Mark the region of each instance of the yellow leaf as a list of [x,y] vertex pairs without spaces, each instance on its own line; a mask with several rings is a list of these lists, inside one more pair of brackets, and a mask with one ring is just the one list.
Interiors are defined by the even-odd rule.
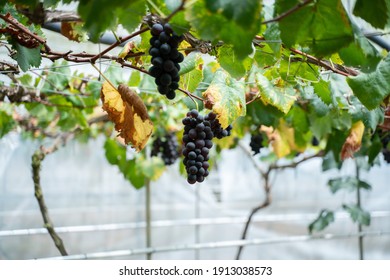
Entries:
[[131,52],[132,52],[135,47],[135,43],[133,41],[129,41],[129,42],[125,44],[125,45],[122,49],[118,55],[118,57],[123,59]]
[[353,157],[353,154],[359,150],[361,146],[361,143],[365,127],[363,121],[359,121],[353,124],[348,137],[347,138],[342,148],[341,153],[341,159],[344,160]]
[[88,35],[82,30],[83,24],[82,22],[71,21],[69,22],[65,21],[61,22],[61,34],[66,37],[70,40],[78,42],[82,42],[88,40]]
[[305,149],[299,149],[296,144],[294,139],[294,133],[295,133],[294,129],[290,127],[281,119],[279,126],[275,130],[271,127],[261,126],[260,131],[265,132],[272,146],[273,151],[278,158],[284,157],[288,155],[293,151],[302,151]]
[[126,144],[130,142],[137,151],[141,151],[145,146],[149,138],[153,131],[153,124],[149,117],[145,106],[141,98],[133,91],[125,85],[119,85],[118,89],[113,88],[110,83],[106,82],[102,85],[101,96],[103,104],[103,109],[108,113],[109,119],[115,123],[115,129],[119,132],[119,136],[123,137]]

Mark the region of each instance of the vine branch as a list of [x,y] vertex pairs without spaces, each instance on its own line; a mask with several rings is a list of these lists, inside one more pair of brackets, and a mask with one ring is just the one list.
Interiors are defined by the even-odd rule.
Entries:
[[41,164],[45,157],[45,156],[54,152],[58,149],[61,144],[66,142],[71,134],[63,134],[62,136],[57,138],[55,142],[52,147],[46,148],[42,147],[36,151],[32,156],[32,164],[31,162],[32,170],[32,176],[34,184],[34,194],[37,200],[44,223],[44,227],[46,228],[54,243],[57,248],[63,257],[68,255],[63,242],[59,235],[55,231],[53,223],[50,217],[48,209],[43,195],[43,191],[41,186],[40,177]]
[[41,44],[43,45],[46,51],[50,51],[51,50],[49,46],[47,45],[46,40],[45,40],[36,34],[35,34],[32,32],[22,24],[15,20],[8,14],[6,15],[0,14],[0,18],[7,22],[18,29],[19,30],[23,33],[33,38]]
[[272,19],[262,22],[262,24],[266,24],[274,22],[277,22],[295,12],[307,5],[314,1],[315,0],[306,0],[303,2],[301,2],[297,4],[297,5],[293,7],[289,10]]
[[[272,200],[271,192],[270,175],[273,170],[281,170],[289,168],[294,168],[302,163],[317,157],[321,157],[324,155],[324,151],[319,151],[318,153],[305,157],[298,161],[287,164],[281,165],[273,164],[269,165],[267,170],[265,171],[261,168],[249,149],[240,142],[239,143],[240,148],[245,152],[248,157],[252,162],[261,175],[264,181],[263,187],[264,189],[265,197],[262,203],[251,210],[244,227],[241,237],[242,240],[245,240],[251,223],[254,216],[258,211],[267,207],[271,204]],[[239,260],[242,253],[244,246],[239,246],[236,256],[236,260]]]
[[184,7],[186,0],[182,0],[180,5],[169,15],[165,18],[166,23],[167,22],[177,13],[185,9],[184,8]]
[[290,51],[296,54],[302,55],[303,56],[307,58],[307,62],[320,66],[335,73],[348,77],[349,76],[356,76],[360,73],[359,72],[353,69],[337,64],[331,64],[330,62],[323,60],[317,58],[302,51],[292,48],[290,48]]

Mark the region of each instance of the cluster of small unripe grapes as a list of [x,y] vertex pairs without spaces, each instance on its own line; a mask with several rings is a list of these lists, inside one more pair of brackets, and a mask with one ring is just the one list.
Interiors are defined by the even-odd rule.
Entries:
[[152,156],[160,156],[166,165],[172,165],[176,160],[179,156],[179,147],[176,136],[174,133],[168,133],[163,137],[157,137],[154,141],[152,145],[151,157]]
[[[220,125],[214,113],[210,113],[204,117],[196,110],[191,110],[182,121],[184,125],[183,144],[182,153],[184,157],[183,163],[185,165],[188,177],[187,178],[188,183],[193,184],[197,182],[203,182],[204,180],[209,174],[208,167],[209,169],[209,150],[212,148],[213,144],[212,140],[215,135],[213,128],[218,128]],[[227,136],[230,135],[231,125],[228,132],[222,128],[221,130],[226,132],[217,132]]]
[[154,77],[157,88],[160,94],[164,95],[169,99],[175,99],[175,91],[179,86],[179,82],[180,78],[179,73],[180,67],[179,63],[184,60],[184,55],[177,50],[179,44],[183,41],[183,37],[176,34],[168,23],[164,24],[157,23],[152,26],[151,31],[152,37],[150,40],[150,46],[149,53],[152,57],[151,61],[152,65],[149,70],[150,75]]
[[253,134],[251,135],[250,144],[251,149],[254,153],[254,155],[258,154],[263,147],[263,143],[262,145],[263,139],[263,135],[259,133],[260,134]]

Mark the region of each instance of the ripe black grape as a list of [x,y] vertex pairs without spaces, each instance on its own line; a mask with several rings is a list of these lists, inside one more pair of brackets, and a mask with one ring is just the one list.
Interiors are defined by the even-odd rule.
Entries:
[[260,153],[261,148],[263,148],[263,143],[262,145],[263,139],[263,138],[262,134],[253,134],[252,136],[251,134],[250,146],[255,155],[259,153]]
[[175,34],[172,28],[168,23],[163,25],[159,23],[157,23],[152,26],[151,31],[152,37],[149,42],[151,46],[149,50],[149,53],[152,57],[151,63],[154,65],[149,69],[149,74],[155,78],[155,81],[158,86],[158,90],[160,94],[164,95],[169,99],[174,99],[176,95],[175,90],[179,87],[178,83],[180,79],[179,73],[180,69],[179,63],[184,60],[184,55],[177,50],[179,45],[183,40],[183,36],[179,36]]
[[212,146],[212,136],[206,139],[206,134],[204,131],[207,127],[210,128],[210,126],[208,126],[204,123],[204,119],[202,115],[200,115],[198,111],[192,109],[182,121],[185,126],[184,130],[183,141],[183,148],[182,153],[184,157],[183,163],[184,163],[188,175],[187,178],[188,183],[193,184],[197,182],[203,182],[206,176],[207,178],[209,165],[207,161],[209,157],[209,149],[205,147],[206,141],[210,141],[207,143]]
[[384,157],[384,160],[388,163],[390,163],[390,151],[386,149],[384,149],[383,148],[382,153]]
[[172,165],[176,160],[179,156],[179,150],[178,152],[179,147],[176,136],[174,133],[168,133],[162,137],[157,137],[154,141],[152,145],[151,157],[152,156],[161,156],[166,166],[167,165]]
[[379,135],[382,145],[382,153],[384,157],[384,160],[388,163],[390,163],[390,149],[389,145],[390,141],[390,134],[389,132],[379,131]]
[[314,135],[311,141],[313,147],[314,146],[318,146],[319,145],[319,141]]

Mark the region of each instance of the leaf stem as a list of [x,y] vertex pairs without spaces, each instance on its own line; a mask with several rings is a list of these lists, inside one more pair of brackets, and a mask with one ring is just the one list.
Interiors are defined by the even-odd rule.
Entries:
[[102,73],[98,67],[96,67],[96,65],[91,63],[91,64],[99,73],[110,85],[112,88],[117,89],[117,87],[115,87],[111,81]]

